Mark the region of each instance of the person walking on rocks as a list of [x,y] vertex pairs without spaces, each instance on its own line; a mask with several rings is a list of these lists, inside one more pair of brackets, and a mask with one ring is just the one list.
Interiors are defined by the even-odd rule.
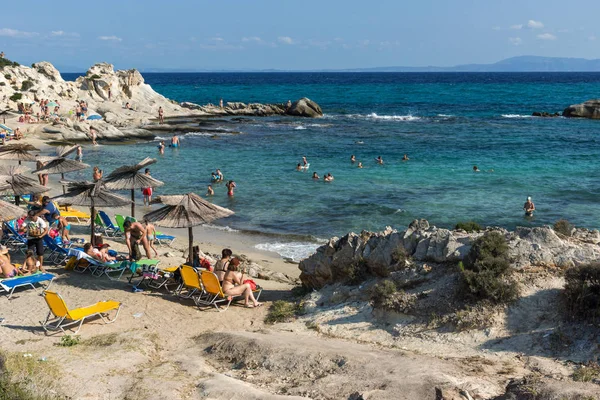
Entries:
[[92,145],[97,145],[96,139],[97,135],[97,133],[96,129],[90,126],[90,134],[92,142]]
[[159,119],[159,124],[164,124],[164,112],[162,108],[163,107],[159,107],[158,113]]

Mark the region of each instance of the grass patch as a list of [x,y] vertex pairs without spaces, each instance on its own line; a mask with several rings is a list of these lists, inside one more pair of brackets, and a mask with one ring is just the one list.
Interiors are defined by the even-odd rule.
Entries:
[[22,94],[20,93],[13,93],[15,94],[11,95],[9,99],[14,102],[21,100],[22,96]]
[[455,230],[463,230],[470,233],[471,232],[478,232],[482,230],[482,227],[477,223],[473,221],[468,221],[464,222],[458,222],[455,227]]
[[282,300],[273,302],[266,317],[264,321],[267,324],[272,324],[291,321],[294,318],[298,311],[298,305],[295,303]]
[[35,357],[25,357],[20,353],[4,353],[0,352],[0,400],[57,400],[66,399],[66,397],[57,394],[59,373],[58,368],[53,362],[46,361],[44,362],[40,361]]
[[403,290],[399,289],[396,283],[390,279],[386,279],[379,282],[374,286],[372,287],[370,297],[373,308],[408,313],[413,308],[416,296],[407,293]]
[[121,343],[122,341],[117,333],[111,333],[105,334],[97,335],[81,341],[81,344],[85,346],[96,347],[108,347],[118,343]]
[[447,320],[453,325],[457,331],[465,331],[483,329],[492,326],[496,309],[490,304],[480,303],[472,307],[466,307],[465,309],[457,311],[449,316]]
[[77,336],[65,335],[63,336],[62,336],[59,343],[57,343],[57,346],[64,347],[71,347],[76,345],[80,343],[80,336],[76,335]]
[[96,80],[101,79],[101,76],[97,75],[98,74],[93,74],[93,75],[88,78],[88,79],[92,80]]
[[580,366],[573,372],[572,377],[573,380],[579,382],[591,382],[600,379],[600,365],[596,362],[590,361],[585,364]]
[[567,237],[571,237],[573,231],[575,227],[569,221],[565,219],[560,219],[562,220],[557,221],[553,226],[554,231]]
[[569,315],[584,319],[595,321],[600,317],[600,262],[595,262],[568,269],[565,274],[565,285],[564,294]]
[[480,301],[488,301],[495,304],[507,304],[515,300],[518,296],[518,288],[516,283],[510,276],[512,271],[508,255],[508,245],[504,236],[497,232],[489,232],[476,240],[463,262],[459,263],[461,275],[461,282],[457,294],[465,300]]

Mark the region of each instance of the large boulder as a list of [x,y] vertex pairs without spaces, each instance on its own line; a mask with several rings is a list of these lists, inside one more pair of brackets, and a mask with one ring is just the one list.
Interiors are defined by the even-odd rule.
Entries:
[[288,115],[315,118],[323,116],[323,113],[319,105],[313,101],[307,98],[301,98],[292,104],[290,108],[286,112]]
[[596,99],[590,100],[580,104],[571,105],[564,110],[562,115],[565,117],[575,117],[593,119],[600,119],[600,99]]

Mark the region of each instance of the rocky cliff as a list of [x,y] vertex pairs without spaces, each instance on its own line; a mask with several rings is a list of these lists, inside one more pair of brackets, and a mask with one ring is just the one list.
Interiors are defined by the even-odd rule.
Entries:
[[564,110],[562,115],[566,117],[575,117],[593,119],[600,119],[600,99],[593,100],[589,100],[583,103],[579,104],[571,105]]
[[[464,258],[470,249],[473,242],[485,232],[470,233],[460,230],[451,230],[430,226],[426,220],[414,220],[406,230],[399,232],[390,228],[378,233],[364,231],[358,234],[352,232],[341,238],[333,238],[326,244],[318,248],[315,254],[300,262],[299,267],[301,271],[300,279],[304,285],[313,288],[318,288],[345,278],[343,275],[348,266],[363,260],[372,275],[383,276],[403,267],[397,260],[404,258],[399,255],[404,254],[418,261],[430,261],[438,263],[456,263]],[[501,232],[508,239],[511,261],[517,269],[532,265],[543,265],[567,267],[600,259],[600,232],[596,230],[577,229],[571,237],[560,236],[551,227],[541,227],[529,228],[520,227],[511,232],[501,228],[487,228]]]

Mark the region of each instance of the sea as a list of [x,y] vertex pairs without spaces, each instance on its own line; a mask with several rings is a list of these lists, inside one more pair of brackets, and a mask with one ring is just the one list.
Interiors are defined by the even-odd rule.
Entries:
[[[416,219],[427,219],[431,225],[452,229],[459,221],[474,221],[485,226],[541,226],[565,219],[577,226],[593,229],[600,228],[600,120],[532,117],[534,111],[557,113],[570,105],[597,97],[600,92],[600,73],[147,73],[143,78],[158,92],[171,99],[196,103],[242,102],[283,103],[306,96],[320,104],[325,117],[313,119],[286,116],[211,118],[211,128],[181,135],[181,149],[167,148],[164,155],[158,155],[157,142],[167,136],[126,145],[105,145],[85,148],[85,162],[109,171],[124,164],[133,164],[148,156],[159,159],[151,168],[152,176],[166,183],[155,191],[156,195],[193,192],[205,196],[212,171],[220,168],[227,180],[234,180],[237,186],[234,197],[228,197],[223,183],[214,185],[215,195],[209,200],[235,211],[235,216],[214,222],[213,228],[260,235],[268,239],[256,246],[295,260],[305,257],[328,238],[362,230],[379,231],[388,226],[401,230]],[[524,217],[523,204],[530,195],[537,209],[533,218]],[[314,171],[321,177],[330,172],[335,178],[333,182],[311,179]],[[311,167],[306,171],[295,170],[305,155]],[[365,166],[361,170],[350,159],[352,155]],[[385,163],[379,166],[374,159],[380,155]],[[63,74],[66,80],[75,79],[78,75]],[[475,165],[481,172],[472,172]]]

